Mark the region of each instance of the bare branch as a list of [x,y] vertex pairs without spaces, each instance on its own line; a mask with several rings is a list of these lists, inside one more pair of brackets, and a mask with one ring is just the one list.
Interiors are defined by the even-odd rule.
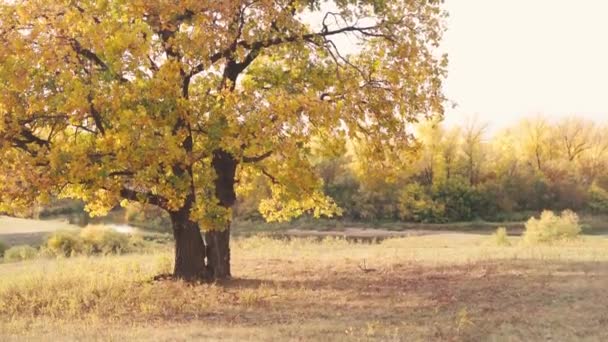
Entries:
[[265,168],[262,168],[260,169],[263,175],[270,179],[271,182],[276,185],[281,183],[276,179],[276,178],[268,172]]
[[[258,52],[262,49],[286,43],[290,43],[298,41],[310,41],[320,37],[326,37],[351,32],[366,33],[381,37],[383,35],[373,32],[379,29],[382,25],[374,25],[370,26],[365,26],[361,27],[357,26],[348,26],[333,30],[323,30],[320,32],[288,37],[278,37],[251,43],[244,40],[239,41],[236,45],[234,44],[230,47],[214,54],[209,57],[209,64],[213,64],[224,58],[230,58],[237,47],[242,47],[249,50]],[[205,65],[201,63],[193,68],[190,73],[191,77],[205,70]]]
[[[108,66],[97,54],[92,51],[88,49],[83,47],[79,41],[74,38],[68,38],[69,42],[73,49],[77,54],[82,56],[96,65],[103,71],[112,72]],[[121,82],[128,82],[128,80],[121,75],[115,73],[115,77]]]
[[259,162],[264,160],[272,155],[273,151],[269,151],[261,155],[250,157],[244,156],[243,158],[243,162],[246,163],[254,163]]
[[155,205],[164,209],[168,208],[167,207],[168,201],[161,196],[157,195],[147,192],[141,192],[131,189],[125,187],[120,190],[120,196],[128,200],[141,202],[142,201],[149,204]]

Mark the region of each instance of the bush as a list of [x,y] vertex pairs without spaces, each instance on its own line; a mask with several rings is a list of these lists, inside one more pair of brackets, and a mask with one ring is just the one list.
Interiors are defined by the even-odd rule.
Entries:
[[[56,232],[49,237],[46,244],[46,252],[53,256],[63,256],[68,257],[83,254],[87,255],[100,254],[108,255],[109,254],[121,254],[131,250],[130,245],[129,236],[101,226],[87,226],[78,233],[74,231],[60,231]],[[133,240],[133,244],[138,243]]]
[[355,219],[372,220],[390,220],[398,218],[398,197],[396,186],[387,184],[383,184],[375,188],[361,187],[354,198],[355,208],[353,211],[356,215]]
[[601,187],[594,184],[590,187],[589,194],[588,208],[595,214],[604,214],[608,213],[608,191],[607,191]]
[[399,198],[399,217],[403,220],[417,222],[430,222],[437,223],[445,221],[444,212],[444,207],[433,200],[424,187],[417,183],[411,183],[404,187],[401,191]]
[[48,239],[47,238],[46,248],[49,253],[54,256],[67,256],[65,257],[73,256],[79,254],[83,252],[83,242],[76,232],[70,231],[58,231],[50,235]]
[[14,262],[27,260],[36,257],[38,253],[36,249],[28,245],[18,245],[7,249],[4,253],[4,260]]
[[495,243],[499,246],[510,246],[511,244],[508,238],[507,231],[505,227],[499,227],[493,235]]
[[549,243],[561,240],[574,239],[581,231],[581,227],[578,216],[572,211],[566,210],[561,213],[561,216],[556,215],[551,211],[543,211],[539,219],[533,217],[528,220],[525,226],[525,230],[523,238],[526,243],[534,244],[539,243]]
[[125,234],[117,232],[111,229],[99,226],[89,226],[81,230],[80,237],[82,241],[84,254],[102,254],[106,255],[111,254],[121,254],[127,252],[129,249],[129,237]]
[[433,196],[434,201],[442,205],[445,209],[445,216],[447,220],[451,222],[460,221],[469,221],[475,218],[475,208],[479,207],[480,200],[477,195],[474,189],[467,184],[463,179],[454,178],[442,183],[436,184],[433,188]]
[[7,249],[9,247],[6,244],[1,241],[0,242],[0,257],[2,257]]

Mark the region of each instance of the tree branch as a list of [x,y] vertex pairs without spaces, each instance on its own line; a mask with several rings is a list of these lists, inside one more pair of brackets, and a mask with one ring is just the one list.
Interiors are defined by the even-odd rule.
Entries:
[[261,168],[261,171],[263,175],[270,179],[271,182],[276,185],[280,184],[276,178],[268,172],[265,168]]
[[[352,32],[356,32],[367,35],[372,35],[389,39],[391,37],[377,33],[372,32],[382,26],[379,25],[378,25],[360,27],[356,26],[349,26],[333,30],[324,29],[320,32],[306,34],[302,35],[286,37],[278,37],[251,43],[244,40],[240,41],[228,48],[214,54],[209,57],[209,63],[213,64],[223,58],[229,58],[238,46],[252,51],[257,50],[258,52],[263,48],[279,45],[285,43],[289,43],[301,40],[305,40],[309,41],[321,37],[327,37],[344,33]],[[205,70],[206,66],[201,63],[193,68],[189,74],[191,77]]]
[[139,192],[135,190],[124,187],[120,192],[120,196],[128,200],[141,202],[142,200],[149,204],[155,205],[164,209],[168,208],[167,207],[168,201],[161,196],[155,195],[148,192]]
[[93,98],[91,94],[87,95],[87,99],[89,103],[91,115],[94,121],[97,128],[102,135],[105,135],[105,128],[103,127],[101,115],[100,114],[95,107],[93,102]]
[[242,160],[245,163],[254,163],[262,161],[272,155],[273,151],[269,151],[261,155],[250,157],[244,156]]
[[[88,49],[83,47],[79,41],[74,38],[68,38],[73,49],[77,54],[82,56],[96,65],[103,71],[112,72],[108,66],[97,54],[92,51]],[[115,73],[115,77],[121,82],[128,82],[128,80],[121,75]]]

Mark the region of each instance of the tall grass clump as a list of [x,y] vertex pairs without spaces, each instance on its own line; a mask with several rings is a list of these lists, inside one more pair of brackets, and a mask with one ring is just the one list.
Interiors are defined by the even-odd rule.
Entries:
[[101,226],[89,226],[81,230],[80,237],[83,240],[84,254],[101,254],[105,255],[114,254],[123,254],[129,251],[129,236]]
[[533,217],[528,220],[525,226],[525,231],[523,237],[524,242],[530,244],[549,243],[566,240],[570,240],[576,238],[581,231],[581,226],[579,223],[579,218],[577,214],[570,210],[565,210],[559,215],[557,215],[551,211],[543,211],[541,214],[539,219]]
[[36,257],[38,253],[37,249],[28,245],[17,245],[19,246],[14,246],[8,249],[4,253],[4,260],[10,262],[14,262],[28,260]]
[[46,251],[53,256],[63,256],[68,257],[77,255],[82,253],[83,249],[83,241],[76,232],[70,231],[57,231],[50,235],[47,240],[46,245]]
[[494,240],[497,246],[510,246],[511,244],[508,238],[508,236],[507,231],[505,227],[499,227],[493,235]]

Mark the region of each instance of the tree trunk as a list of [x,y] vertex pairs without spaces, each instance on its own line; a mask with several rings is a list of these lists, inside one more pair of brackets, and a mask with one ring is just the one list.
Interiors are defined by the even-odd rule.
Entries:
[[171,217],[175,242],[175,256],[174,277],[178,279],[182,279],[190,281],[200,279],[208,279],[209,275],[205,266],[205,247],[199,227],[197,223],[189,220],[188,215],[172,214]]
[[[213,229],[205,233],[205,241],[207,249],[207,266],[210,272],[215,279],[225,279],[231,277],[230,262],[230,217],[228,223],[222,227],[212,227]],[[212,166],[216,172],[216,178],[214,182],[215,188],[215,196],[219,200],[219,204],[229,212],[236,200],[235,186],[235,177],[237,161],[229,152],[219,149],[213,152]]]
[[229,224],[222,230],[217,229],[208,231],[204,235],[206,245],[207,261],[207,267],[211,277],[218,279],[226,279],[231,277],[230,262],[230,248],[229,244],[230,240],[230,227]]

